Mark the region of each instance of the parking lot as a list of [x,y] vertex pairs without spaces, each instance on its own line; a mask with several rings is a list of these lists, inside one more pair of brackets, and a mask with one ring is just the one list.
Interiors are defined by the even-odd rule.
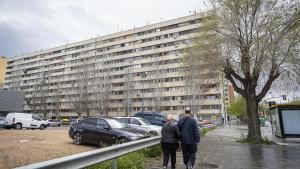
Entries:
[[84,145],[78,146],[79,145],[74,145],[68,135],[68,127],[50,127],[45,130],[28,130],[24,129],[20,130],[10,130],[0,129],[0,168],[2,169],[13,168],[18,166],[22,166],[28,164],[44,161],[61,157],[91,150],[98,148],[96,147]]

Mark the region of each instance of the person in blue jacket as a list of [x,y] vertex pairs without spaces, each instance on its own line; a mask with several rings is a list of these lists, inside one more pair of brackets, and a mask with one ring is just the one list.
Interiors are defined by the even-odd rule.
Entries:
[[198,128],[197,122],[191,115],[191,110],[188,106],[185,110],[185,116],[183,117],[179,120],[177,125],[180,131],[181,135],[180,139],[181,143],[183,157],[184,165],[185,163],[187,169],[192,169],[196,160],[195,155],[197,151],[197,145],[200,141],[200,134]]

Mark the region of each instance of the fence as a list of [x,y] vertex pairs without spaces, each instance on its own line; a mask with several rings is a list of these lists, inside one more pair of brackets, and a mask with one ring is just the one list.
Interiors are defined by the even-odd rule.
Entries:
[[136,141],[126,143],[112,146],[95,150],[72,155],[64,157],[43,162],[31,164],[26,166],[19,167],[16,169],[74,169],[87,167],[96,164],[109,160],[113,159],[113,163],[112,167],[113,169],[117,169],[116,158],[141,149],[149,147],[160,143],[160,136],[155,136],[157,137],[153,137]]

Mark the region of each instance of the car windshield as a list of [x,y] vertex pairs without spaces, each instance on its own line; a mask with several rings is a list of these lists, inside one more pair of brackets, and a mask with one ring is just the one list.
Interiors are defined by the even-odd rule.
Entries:
[[139,120],[148,125],[152,125],[151,124],[148,120],[144,119],[141,119]]
[[121,123],[115,119],[106,119],[106,120],[110,126],[111,128],[116,129],[123,128],[127,126],[125,125],[122,123]]

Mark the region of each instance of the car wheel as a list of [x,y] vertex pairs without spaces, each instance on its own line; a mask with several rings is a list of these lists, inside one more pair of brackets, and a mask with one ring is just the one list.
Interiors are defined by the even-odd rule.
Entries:
[[121,139],[120,137],[117,141],[117,144],[122,144],[128,142],[129,140],[123,137]]
[[158,136],[158,133],[155,131],[151,131],[149,132],[150,136]]
[[43,124],[41,125],[40,126],[40,130],[44,130],[45,129],[45,125]]
[[15,126],[15,129],[19,130],[22,129],[22,124],[21,123],[17,123]]
[[81,133],[78,133],[78,132],[73,135],[73,140],[74,144],[78,145],[82,144],[82,138]]

